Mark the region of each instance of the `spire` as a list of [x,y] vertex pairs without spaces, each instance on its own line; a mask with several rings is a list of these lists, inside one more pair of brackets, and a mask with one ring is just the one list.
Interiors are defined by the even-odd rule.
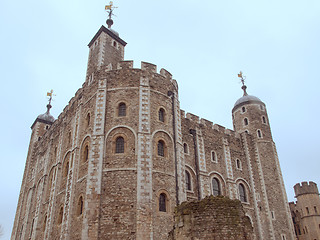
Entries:
[[113,24],[112,15],[114,15],[113,12],[114,8],[118,8],[113,6],[113,2],[111,0],[108,6],[107,4],[105,7],[105,11],[106,10],[108,14],[108,18],[106,22],[108,26],[108,28],[112,28],[111,27]]
[[47,107],[47,111],[46,114],[50,115],[50,110],[52,107],[51,103],[53,95],[53,90],[49,91],[51,92],[47,92],[47,96],[49,96],[49,102],[46,107]]
[[242,87],[241,87],[244,92],[243,96],[247,96],[248,95],[246,91],[247,87],[245,84],[245,82],[246,76],[244,76],[242,75],[242,71],[240,71],[239,75],[238,73],[238,77],[239,77],[242,84]]

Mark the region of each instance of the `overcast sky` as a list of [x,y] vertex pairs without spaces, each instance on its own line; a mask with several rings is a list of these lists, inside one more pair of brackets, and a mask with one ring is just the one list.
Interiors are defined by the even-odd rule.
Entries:
[[[198,1],[184,0],[164,0],[160,1],[140,0],[114,0],[114,5],[120,7],[115,10],[114,28],[126,42],[125,59],[135,61],[134,66],[140,68],[140,61],[150,62],[171,72],[178,82],[181,108],[187,111],[226,127],[232,129],[231,110],[236,100],[242,96],[241,86],[236,74],[241,70],[247,78],[248,93],[257,96],[266,104],[274,140],[277,146],[281,166],[289,201],[294,201],[293,185],[299,182],[312,180],[320,185],[319,166],[320,145],[319,114],[320,93],[319,89],[320,51],[320,0],[298,0],[227,0],[223,1],[209,0]],[[0,144],[2,155],[0,174],[0,223],[4,228],[5,234],[3,239],[10,238],[31,132],[30,127],[38,115],[45,112],[47,103],[46,92],[53,88],[56,96],[53,102],[52,114],[56,119],[70,99],[84,82],[88,55],[87,45],[107,18],[104,7],[108,2],[100,0],[91,1],[79,0],[35,0],[23,1],[1,0],[0,5],[0,22],[1,32],[0,45],[1,91],[0,98],[1,116],[0,120],[1,132]]]

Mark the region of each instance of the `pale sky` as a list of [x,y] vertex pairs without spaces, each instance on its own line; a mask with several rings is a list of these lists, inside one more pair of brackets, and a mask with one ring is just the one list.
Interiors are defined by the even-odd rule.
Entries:
[[[243,95],[237,74],[241,69],[247,77],[248,94],[257,96],[266,104],[274,140],[276,144],[289,201],[294,201],[293,185],[302,181],[314,181],[320,185],[319,166],[320,145],[319,114],[320,93],[319,89],[320,51],[320,0],[298,0],[227,0],[223,1],[209,0],[198,1],[184,0],[164,0],[160,1],[140,0],[113,0],[116,7],[113,28],[119,32],[121,38],[128,43],[125,50],[125,60],[135,60],[135,67],[140,67],[140,61],[150,62],[169,71],[178,82],[181,108],[187,111],[226,127],[232,129],[231,111],[235,101]],[[0,23],[1,31],[0,46],[1,90],[0,98],[1,116],[1,138],[0,142],[2,157],[0,172],[0,223],[4,228],[5,234],[2,239],[10,239],[31,132],[30,127],[38,115],[45,112],[47,103],[46,92],[53,88],[56,95],[53,103],[52,114],[56,119],[70,99],[84,82],[88,55],[87,45],[108,16],[104,10],[105,1],[64,0],[37,0],[23,1],[1,0],[0,5]]]

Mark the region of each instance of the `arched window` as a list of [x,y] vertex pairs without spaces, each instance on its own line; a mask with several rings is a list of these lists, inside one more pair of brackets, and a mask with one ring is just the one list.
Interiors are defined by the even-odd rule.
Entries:
[[257,130],[257,134],[258,138],[262,138],[262,134],[260,130]]
[[165,193],[161,193],[159,196],[159,211],[164,212],[168,211],[167,210],[166,205],[167,198]]
[[78,202],[77,210],[77,214],[78,216],[82,215],[83,211],[83,200],[82,196],[80,196]]
[[65,179],[68,175],[69,169],[69,162],[68,160],[65,164],[64,172],[63,176]]
[[266,120],[265,116],[262,116],[262,121],[265,125],[266,124]]
[[83,156],[83,162],[87,162],[88,161],[89,153],[89,149],[87,144],[84,149]]
[[247,202],[247,200],[246,191],[244,186],[241,182],[239,185],[239,191],[240,201],[243,202]]
[[165,110],[162,108],[160,108],[158,113],[159,121],[164,122],[165,120]]
[[237,169],[241,169],[241,161],[238,159],[236,159],[236,165]]
[[122,137],[118,137],[116,140],[116,146],[115,153],[124,153],[124,138]]
[[217,196],[221,195],[221,191],[220,184],[219,180],[217,178],[213,178],[212,181],[213,196]]
[[246,112],[246,108],[244,107],[242,107],[242,111],[243,113]]
[[63,219],[63,207],[61,206],[58,217],[58,222],[57,220],[58,224],[61,224]]
[[118,116],[126,116],[126,104],[124,103],[120,103],[118,107]]
[[184,146],[184,153],[188,154],[188,146],[185,142],[183,146]]
[[215,151],[212,151],[211,154],[211,159],[213,162],[217,162],[217,156]]
[[157,149],[158,147],[157,151],[158,149],[158,156],[160,156],[164,157],[164,142],[162,140],[158,141]]
[[187,171],[185,171],[186,177],[186,189],[191,191],[191,176],[189,172]]
[[244,125],[248,125],[248,119],[246,118],[244,118]]

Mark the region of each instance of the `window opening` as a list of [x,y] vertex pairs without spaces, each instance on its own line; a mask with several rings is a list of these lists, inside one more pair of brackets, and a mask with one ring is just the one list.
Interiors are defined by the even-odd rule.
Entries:
[[213,162],[217,162],[217,157],[215,151],[212,151],[211,154],[211,159]]
[[257,132],[258,138],[262,138],[262,135],[260,130],[257,130]]
[[164,143],[161,139],[159,142],[158,140],[158,156],[160,156],[164,157]]
[[246,112],[246,108],[244,107],[242,107],[242,111],[243,113]]
[[118,107],[118,114],[119,118],[121,116],[126,116],[126,104],[124,103],[120,103]]
[[244,118],[244,125],[248,125],[248,119],[246,118]]
[[188,146],[185,142],[184,145],[184,153],[186,153],[187,155],[188,151]]
[[82,215],[83,211],[83,199],[81,195],[78,201],[78,216]]
[[221,195],[221,191],[220,184],[219,180],[217,178],[213,178],[212,180],[213,196],[217,196]]
[[241,202],[247,202],[247,198],[245,188],[243,184],[241,182],[239,185],[239,190],[240,198]]
[[124,138],[122,137],[118,137],[116,140],[116,151],[114,152],[119,153],[124,153]]
[[237,169],[241,169],[241,162],[238,158],[236,161],[236,163]]
[[159,211],[164,212],[166,212],[166,195],[163,193],[161,193],[159,197]]
[[187,171],[185,171],[186,175],[186,188],[187,190],[191,190],[191,177],[189,172]]
[[89,153],[88,145],[86,145],[84,151],[84,161],[85,163],[88,159]]
[[158,115],[159,119],[159,121],[164,122],[165,118],[165,112],[163,108],[160,108],[158,113],[159,117]]
[[262,117],[262,120],[265,125],[266,123],[266,119],[263,115]]
[[309,214],[309,209],[310,208],[306,207],[307,214]]
[[318,213],[317,208],[318,207],[314,206],[314,210],[316,214]]

